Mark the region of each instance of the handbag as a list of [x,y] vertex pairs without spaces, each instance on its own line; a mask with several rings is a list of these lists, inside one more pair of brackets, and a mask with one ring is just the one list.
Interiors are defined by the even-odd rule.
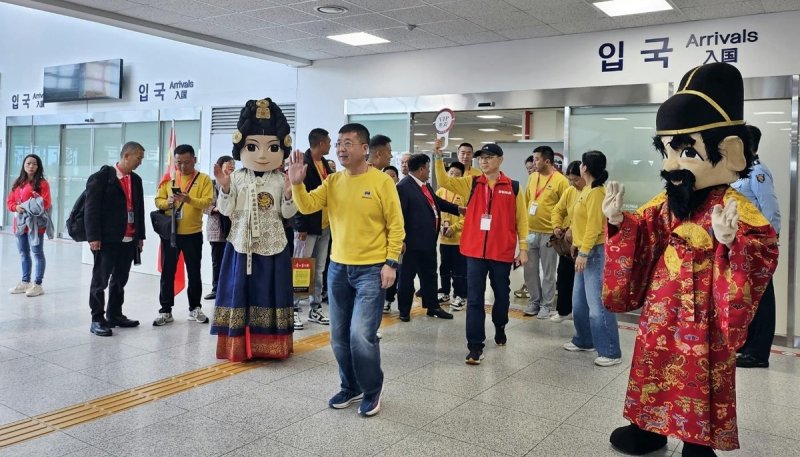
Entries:
[[558,239],[555,235],[551,235],[547,245],[555,250],[559,256],[571,257],[571,244],[563,237]]
[[[150,213],[151,223],[155,232],[162,238],[166,240],[170,240],[172,236],[173,226],[173,215],[166,214],[166,210],[162,210],[155,210]],[[190,189],[199,175],[201,173],[197,172],[193,178],[188,187]],[[181,203],[175,211],[178,212],[182,209],[184,203]],[[174,179],[173,181],[173,187],[174,185]]]

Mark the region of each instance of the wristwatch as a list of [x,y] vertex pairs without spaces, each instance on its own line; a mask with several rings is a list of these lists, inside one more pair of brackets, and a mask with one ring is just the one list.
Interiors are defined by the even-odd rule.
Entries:
[[399,265],[399,263],[395,260],[391,259],[387,259],[384,264],[392,268],[397,269]]

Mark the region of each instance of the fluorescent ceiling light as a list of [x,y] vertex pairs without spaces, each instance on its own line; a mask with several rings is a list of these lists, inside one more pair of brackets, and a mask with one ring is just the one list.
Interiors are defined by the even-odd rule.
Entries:
[[642,126],[635,126],[632,128],[639,130],[652,130],[656,129],[654,127]]
[[792,122],[790,121],[768,121],[767,124],[789,124]]
[[486,132],[498,132],[499,130],[500,129],[490,128],[480,128],[479,131]]
[[776,111],[763,111],[761,112],[754,112],[754,115],[781,115],[785,113],[781,111],[780,112]]
[[780,128],[782,129],[778,129],[781,131],[791,131],[791,128]]
[[518,137],[522,137],[524,135],[520,133],[514,133],[516,134],[512,134],[512,136]]
[[356,46],[370,45],[373,44],[387,43],[390,41],[364,32],[358,32],[354,33],[328,36],[327,38],[344,43],[349,45]]
[[414,133],[414,136],[425,136],[428,134],[424,133]]
[[465,138],[457,137],[449,137],[449,140],[455,140],[457,141],[462,140]]
[[502,119],[503,117],[504,116],[496,115],[478,115],[475,117],[483,119]]
[[628,119],[629,118],[621,117],[604,117],[603,119],[607,121],[627,121]]
[[435,141],[428,141],[430,142],[426,142],[426,144],[435,144]]
[[592,3],[593,5],[602,11],[607,15],[611,17],[670,10],[674,8],[665,0],[609,0]]

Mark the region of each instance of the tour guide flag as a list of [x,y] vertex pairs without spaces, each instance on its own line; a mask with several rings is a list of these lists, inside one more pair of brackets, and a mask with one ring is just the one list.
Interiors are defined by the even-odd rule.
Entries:
[[[175,172],[175,167],[172,161],[174,155],[174,151],[177,145],[175,131],[175,124],[173,119],[170,131],[168,153],[168,162],[166,170],[159,183],[159,187],[174,180]],[[179,294],[185,287],[185,265],[183,253],[179,252],[174,281],[174,295]],[[160,273],[162,270],[162,254],[161,243],[159,243],[158,252],[158,263],[157,268]]]

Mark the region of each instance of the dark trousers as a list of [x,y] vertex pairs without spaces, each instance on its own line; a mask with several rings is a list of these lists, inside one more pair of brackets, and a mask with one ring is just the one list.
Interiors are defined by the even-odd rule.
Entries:
[[210,242],[211,249],[212,271],[212,292],[216,294],[220,268],[224,253],[225,247],[227,242],[224,241],[220,242]]
[[414,277],[419,275],[421,288],[422,304],[423,308],[434,309],[438,308],[436,269],[437,261],[435,248],[428,250],[408,250],[404,253],[403,262],[399,269],[398,288],[398,309],[401,316],[409,316],[415,291],[414,282]]
[[201,267],[203,236],[202,231],[194,234],[182,235],[176,235],[176,248],[171,247],[168,240],[161,239],[161,265],[160,290],[159,299],[161,306],[160,313],[170,313],[174,303],[174,280],[177,268],[178,253],[183,252],[186,267],[188,283],[187,293],[190,311],[201,307],[200,300],[202,292]]
[[758,306],[756,313],[748,328],[748,334],[746,342],[742,347],[739,352],[743,354],[749,355],[760,361],[768,361],[775,332],[776,309],[775,295],[772,278],[767,286]]
[[110,318],[122,318],[122,305],[124,301],[124,288],[128,281],[131,267],[137,249],[136,242],[117,243],[103,242],[100,251],[93,251],[94,261],[89,300],[92,318],[92,322],[105,322],[105,288],[109,288],[107,315]]
[[439,249],[441,257],[441,261],[439,271],[441,285],[440,292],[449,295],[451,290],[451,279],[455,297],[466,298],[467,293],[466,276],[466,258],[461,254],[459,245],[452,245],[440,244]]
[[572,313],[572,295],[575,273],[574,261],[571,257],[563,256],[559,256],[557,271],[557,281],[556,285],[558,294],[557,301],[557,311],[560,316],[566,316]]
[[386,294],[386,301],[391,303],[395,301],[397,295],[397,291],[398,279],[396,276],[395,280],[391,286],[387,289]]
[[488,273],[495,299],[492,309],[492,321],[496,327],[506,326],[508,319],[508,312],[510,300],[510,283],[511,263],[467,257],[467,274],[468,294],[467,301],[466,334],[469,349],[483,350],[485,335],[485,311],[484,307],[486,282],[486,277]]

